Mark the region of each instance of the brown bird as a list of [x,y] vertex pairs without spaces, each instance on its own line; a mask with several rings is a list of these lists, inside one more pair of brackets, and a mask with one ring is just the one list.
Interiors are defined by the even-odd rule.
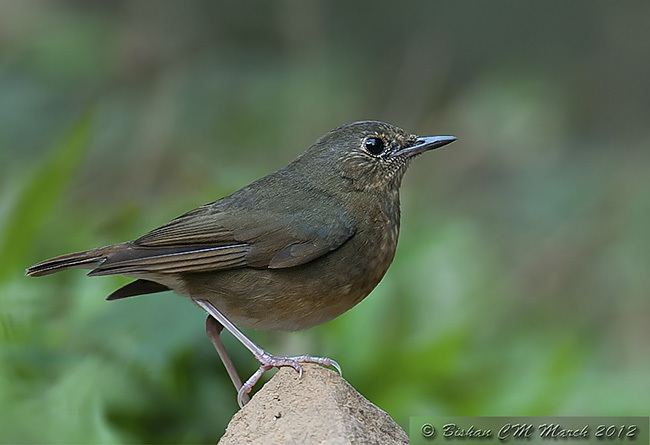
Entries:
[[[191,211],[133,241],[61,256],[35,264],[26,271],[28,276],[42,276],[72,267],[91,268],[89,276],[120,274],[137,279],[111,294],[107,300],[172,290],[189,297],[209,314],[206,324],[208,333],[238,391],[238,401],[241,406],[248,400],[248,394],[264,372],[274,367],[290,366],[302,373],[301,363],[312,362],[341,369],[333,359],[311,356],[281,357],[268,354],[245,336],[236,326],[268,330],[300,330],[331,320],[360,302],[381,280],[393,259],[398,239],[400,215],[399,190],[402,178],[411,160],[421,153],[454,142],[454,136],[416,136],[385,122],[363,121],[342,126],[324,135],[292,163],[228,196]],[[221,342],[220,333],[224,326],[260,361],[260,368],[243,385]]]

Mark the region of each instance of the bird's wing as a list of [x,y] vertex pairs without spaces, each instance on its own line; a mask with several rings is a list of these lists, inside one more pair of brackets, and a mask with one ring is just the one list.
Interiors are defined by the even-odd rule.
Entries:
[[326,206],[315,211],[305,208],[310,204],[302,202],[285,207],[279,212],[250,209],[233,209],[227,206],[206,205],[184,215],[130,243],[124,244],[124,248],[107,257],[105,261],[89,274],[96,275],[139,273],[161,273],[204,272],[244,267],[263,268],[287,268],[307,263],[339,247],[353,235],[355,230],[353,222],[340,207]]

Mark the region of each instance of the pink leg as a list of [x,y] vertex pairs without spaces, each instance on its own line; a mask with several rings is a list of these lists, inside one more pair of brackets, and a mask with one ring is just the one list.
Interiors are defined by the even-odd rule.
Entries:
[[[232,361],[229,356],[222,341],[221,342],[220,334],[224,327],[209,314],[206,320],[206,332],[221,359],[232,382],[238,394],[242,386],[241,380]],[[244,400],[244,404],[250,400],[247,394]]]
[[246,398],[254,386],[265,372],[275,367],[289,366],[295,369],[302,376],[303,369],[300,363],[316,363],[325,366],[330,366],[335,368],[339,374],[343,374],[337,361],[324,357],[314,357],[306,355],[291,357],[274,356],[267,353],[254,343],[247,337],[235,326],[213,305],[209,301],[205,300],[196,299],[195,302],[207,312],[207,313],[224,327],[248,349],[261,364],[260,368],[241,386],[238,392],[238,402],[241,408],[247,402]]

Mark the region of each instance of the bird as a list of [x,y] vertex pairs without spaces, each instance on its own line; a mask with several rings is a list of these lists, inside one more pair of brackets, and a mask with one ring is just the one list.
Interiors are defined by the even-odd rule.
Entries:
[[[403,176],[412,160],[423,153],[446,145],[456,140],[454,136],[418,136],[386,122],[368,120],[348,123],[326,133],[291,163],[227,196],[194,209],[131,241],[64,255],[37,263],[25,270],[28,276],[43,276],[71,268],[90,268],[89,276],[122,275],[136,279],[106,297],[111,300],[171,290],[186,297],[207,312],[206,331],[224,364],[237,392],[240,407],[248,401],[250,392],[264,373],[272,368],[290,366],[302,375],[302,363],[314,363],[335,368],[341,374],[341,366],[334,359],[306,355],[286,357],[269,354],[249,339],[239,328],[292,331],[304,329],[332,320],[360,302],[376,287],[387,271],[395,255],[400,227],[400,206],[399,191]],[[224,328],[242,343],[260,363],[259,369],[243,384],[220,338]]]

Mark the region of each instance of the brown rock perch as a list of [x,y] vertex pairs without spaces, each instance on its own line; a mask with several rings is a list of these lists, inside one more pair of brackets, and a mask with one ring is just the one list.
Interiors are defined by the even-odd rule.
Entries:
[[304,373],[301,380],[293,369],[282,368],[273,377],[252,399],[245,407],[235,414],[218,445],[233,445],[254,444],[258,445],[283,444],[379,444],[383,445],[400,444],[408,444],[407,434],[398,426],[388,414],[367,400],[350,385],[334,372],[316,365],[304,365]]

